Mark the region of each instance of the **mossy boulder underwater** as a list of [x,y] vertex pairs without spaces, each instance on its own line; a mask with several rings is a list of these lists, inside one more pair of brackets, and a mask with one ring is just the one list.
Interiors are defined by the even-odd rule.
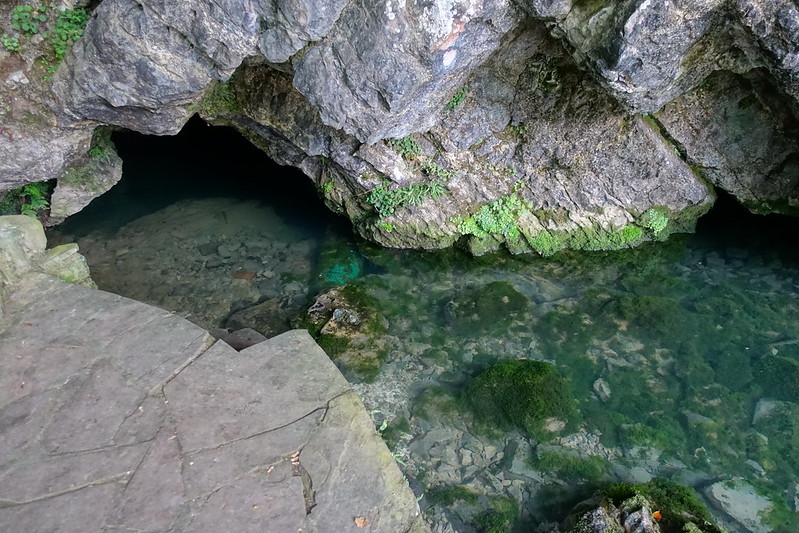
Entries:
[[388,350],[385,335],[387,328],[385,318],[378,312],[379,302],[362,287],[354,285],[346,285],[328,290],[318,295],[315,302],[304,315],[292,322],[294,328],[307,329],[332,360],[338,365],[347,377],[370,382],[376,379]]
[[575,406],[566,383],[551,364],[542,361],[516,360],[495,365],[473,379],[468,385],[463,393],[462,400],[466,407],[473,412],[478,423],[501,430],[520,429],[539,439],[547,439],[552,436],[546,425],[552,418],[567,423],[575,414]]
[[529,299],[518,291],[513,285],[506,281],[495,281],[481,287],[463,290],[456,297],[445,304],[444,314],[446,322],[460,333],[465,335],[485,333],[491,330],[507,328],[514,318],[522,317],[529,309]]
[[756,379],[762,386],[766,396],[790,402],[799,403],[799,362],[791,358],[778,355],[767,355],[760,360],[756,367]]
[[598,492],[594,497],[577,505],[570,515],[561,525],[561,531],[573,533],[594,533],[610,531],[631,531],[671,533],[727,533],[724,529],[716,525],[710,513],[692,488],[680,485],[663,478],[655,478],[646,484],[615,483]]

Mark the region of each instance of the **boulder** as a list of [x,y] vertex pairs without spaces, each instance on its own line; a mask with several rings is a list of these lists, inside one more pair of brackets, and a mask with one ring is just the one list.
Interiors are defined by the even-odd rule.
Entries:
[[228,329],[237,330],[244,328],[250,328],[266,338],[270,338],[291,329],[285,312],[280,305],[279,301],[273,299],[265,301],[261,303],[238,311],[232,314],[226,321],[225,325]]

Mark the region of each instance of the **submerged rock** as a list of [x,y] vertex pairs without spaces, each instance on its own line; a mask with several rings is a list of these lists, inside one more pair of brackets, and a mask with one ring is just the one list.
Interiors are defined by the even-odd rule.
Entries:
[[387,329],[385,319],[379,314],[377,301],[361,287],[349,285],[334,288],[320,294],[304,315],[294,321],[295,327],[306,328],[315,338],[319,344],[348,377],[370,382],[377,378],[389,347],[388,340],[385,335]]
[[711,502],[735,521],[752,533],[768,533],[773,530],[764,520],[766,516],[773,506],[772,502],[765,496],[758,494],[753,487],[742,479],[732,479],[734,480],[715,483],[706,489],[705,493]]
[[464,402],[474,413],[477,421],[488,426],[503,429],[520,429],[537,438],[544,439],[551,437],[549,419],[554,418],[567,420],[574,414],[574,405],[566,384],[551,364],[539,361],[517,360],[495,365],[473,379],[467,386],[463,395]]
[[463,290],[452,300],[448,301],[444,306],[445,319],[457,331],[463,335],[473,335],[484,334],[490,331],[503,330],[515,319],[522,319],[529,311],[530,303],[527,297],[522,294],[511,284],[505,281],[495,281],[480,287]]
[[282,308],[279,301],[272,299],[261,303],[238,311],[232,314],[225,323],[226,327],[232,330],[238,330],[244,328],[250,328],[266,338],[270,338],[284,332],[290,329],[289,321],[284,310]]
[[599,491],[595,497],[577,505],[569,516],[561,525],[559,531],[575,533],[725,533],[724,529],[714,524],[707,509],[698,499],[698,494],[689,488],[678,485],[662,478],[657,478],[649,483],[637,484],[618,483]]

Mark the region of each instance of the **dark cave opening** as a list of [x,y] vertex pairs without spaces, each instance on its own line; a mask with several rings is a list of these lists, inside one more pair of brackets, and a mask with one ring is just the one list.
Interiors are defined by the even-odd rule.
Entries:
[[799,233],[799,217],[779,214],[770,214],[764,215],[752,213],[735,198],[725,191],[717,188],[715,192],[717,196],[715,204],[707,214],[700,218],[697,224],[695,238],[704,241],[713,241],[718,245],[729,247],[756,247],[764,251],[787,252],[799,260],[799,250],[795,250]]
[[322,231],[332,222],[340,223],[340,219],[327,209],[310,179],[298,169],[277,164],[232,127],[211,126],[195,115],[175,136],[153,136],[130,131],[113,132],[112,139],[123,162],[123,177],[111,190],[96,199],[77,216],[70,217],[64,225],[75,234],[98,229],[93,223],[102,215],[103,225],[110,231],[140,217],[181,200],[220,197],[259,201],[270,205],[285,219],[312,232]]

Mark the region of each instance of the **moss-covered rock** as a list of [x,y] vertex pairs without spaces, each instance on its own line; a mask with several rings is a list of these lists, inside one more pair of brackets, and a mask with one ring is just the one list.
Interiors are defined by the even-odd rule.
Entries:
[[361,286],[348,285],[331,289],[319,295],[307,312],[293,322],[293,327],[307,329],[332,360],[339,366],[348,378],[370,382],[376,379],[388,351],[385,335],[387,328],[385,320],[378,310],[379,302]]
[[537,438],[543,439],[552,436],[546,428],[546,420],[551,418],[568,421],[574,416],[574,405],[566,384],[551,364],[539,361],[517,360],[495,365],[472,380],[463,393],[463,402],[475,415],[477,421],[489,427],[506,430],[516,428],[524,431]]
[[445,304],[445,317],[448,323],[462,335],[474,335],[504,329],[516,318],[523,316],[529,309],[529,300],[507,281],[495,281],[478,288],[464,290],[454,299]]
[[653,513],[658,511],[660,530],[664,533],[684,533],[687,527],[689,532],[692,528],[703,533],[724,533],[723,529],[717,525],[705,505],[700,501],[699,496],[692,488],[680,485],[663,478],[656,478],[645,484],[617,483],[608,487],[601,492],[601,499],[608,504],[613,505],[623,513],[627,514],[643,506]]
[[500,496],[489,499],[489,508],[476,515],[473,521],[474,527],[481,533],[505,533],[512,530],[518,516],[518,504],[514,499],[507,497]]
[[537,471],[542,472],[553,473],[560,479],[573,481],[578,480],[601,478],[609,466],[608,461],[599,456],[583,455],[570,451],[557,451],[548,449],[538,451],[536,457],[533,461],[533,465]]
[[775,355],[767,355],[758,362],[756,370],[756,378],[763,388],[766,396],[782,400],[799,403],[799,362],[791,358]]

